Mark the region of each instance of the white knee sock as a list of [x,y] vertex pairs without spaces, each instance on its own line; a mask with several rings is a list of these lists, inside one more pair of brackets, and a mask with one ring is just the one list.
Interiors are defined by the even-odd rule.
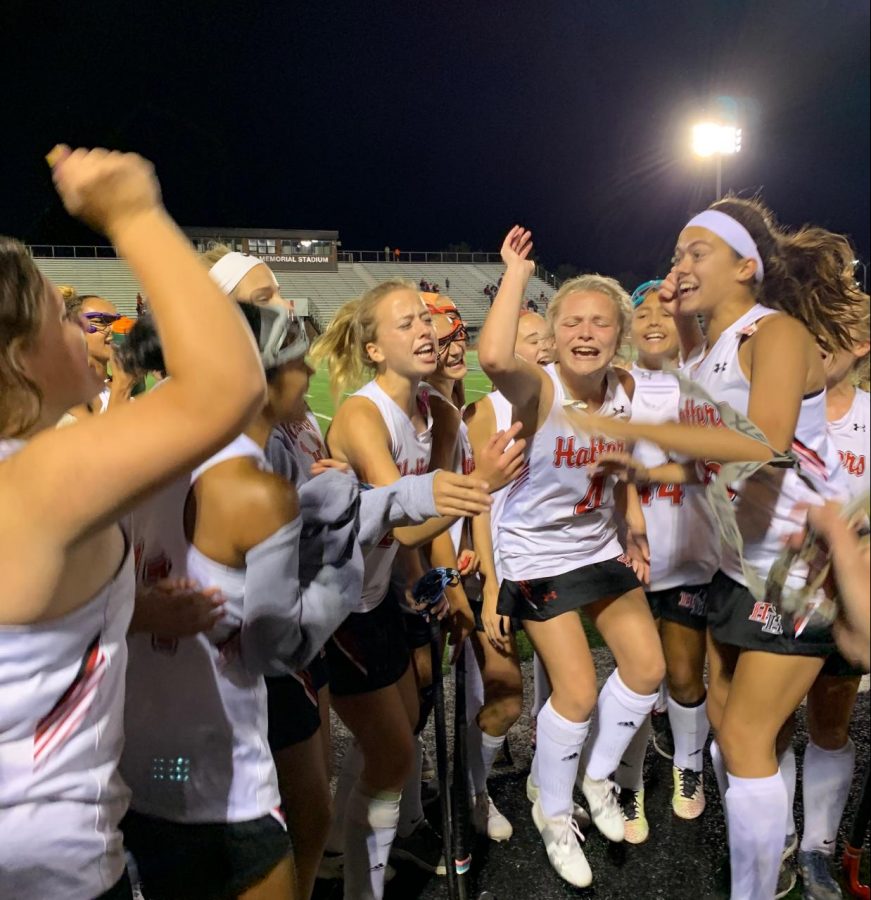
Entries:
[[659,688],[654,708],[655,713],[660,714],[665,714],[668,710],[668,706],[669,694],[666,681],[664,679]]
[[804,832],[801,844],[801,850],[825,852],[830,855],[834,852],[839,825],[846,803],[852,781],[855,759],[855,745],[849,738],[847,744],[839,750],[832,751],[824,750],[809,740],[804,754],[803,779]]
[[466,720],[468,724],[475,721],[478,714],[484,703],[484,685],[479,665],[470,640],[466,640],[464,649],[465,671]]
[[363,755],[356,740],[348,744],[337,778],[337,782],[333,802],[333,814],[329,833],[326,845],[327,850],[334,853],[340,853],[344,851],[343,844],[344,824],[349,798],[352,790],[358,779],[363,767]]
[[611,776],[615,772],[624,753],[636,731],[640,728],[656,702],[657,694],[641,695],[630,690],[624,683],[615,668],[601,689],[597,706],[598,713],[585,774],[592,780],[602,780]]
[[705,700],[694,706],[684,706],[668,696],[668,713],[674,741],[674,766],[683,769],[689,769],[695,772],[702,772],[703,766],[704,747],[710,730]]
[[711,742],[710,751],[712,764],[718,787],[721,802],[725,815],[725,796],[728,789],[728,776],[724,759],[716,740]]
[[778,759],[781,774],[787,791],[787,828],[785,834],[788,837],[795,835],[796,829],[794,818],[794,806],[796,790],[796,759],[793,747],[791,743]]
[[390,851],[396,832],[400,809],[400,794],[384,792],[375,797],[369,796],[362,792],[358,783],[352,791],[348,804],[344,835],[345,854],[344,873],[344,897],[348,900],[380,900],[383,896],[385,871]]
[[467,733],[467,747],[469,772],[472,795],[476,796],[486,791],[488,778],[495,759],[505,740],[504,736],[492,736],[482,731],[477,722],[473,720],[468,726]]
[[728,775],[729,786],[726,795],[726,807],[729,837],[731,873],[731,897],[735,900],[770,900],[775,894],[783,847],[787,816],[787,792],[782,776],[778,773],[772,776],[761,778],[744,778]]
[[534,652],[533,659],[534,691],[534,699],[531,714],[537,716],[552,692],[552,688],[545,668],[538,655]]
[[615,781],[622,788],[639,791],[643,788],[643,771],[645,759],[652,727],[650,716],[647,716],[633,737],[623,755],[615,775]]
[[573,807],[573,792],[581,749],[589,731],[589,721],[580,723],[569,721],[555,711],[549,698],[538,715],[536,758],[539,781],[541,808],[547,818],[554,818],[571,814]]
[[408,779],[403,788],[402,794],[397,832],[402,837],[406,837],[411,834],[424,818],[421,795],[421,782],[423,747],[421,738],[416,735],[415,739],[412,769]]

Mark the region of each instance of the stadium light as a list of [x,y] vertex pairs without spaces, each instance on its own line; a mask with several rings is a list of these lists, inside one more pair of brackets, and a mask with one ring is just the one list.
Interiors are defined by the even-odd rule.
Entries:
[[[861,285],[863,292],[867,292],[867,268],[866,263],[859,259],[854,259],[853,262],[854,271],[859,268],[861,268],[862,274]],[[857,280],[857,285],[861,283]]]
[[727,155],[733,155],[741,151],[742,143],[742,130],[736,126],[713,122],[701,122],[692,127],[692,150],[696,155],[704,158],[714,156],[716,160],[716,200],[720,199],[722,195],[722,156]]

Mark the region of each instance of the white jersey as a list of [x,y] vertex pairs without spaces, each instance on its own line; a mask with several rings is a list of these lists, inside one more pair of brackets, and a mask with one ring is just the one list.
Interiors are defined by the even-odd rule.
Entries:
[[[764,579],[784,548],[784,538],[802,528],[803,516],[796,508],[803,504],[819,504],[819,496],[802,482],[794,470],[766,466],[746,481],[730,486],[736,493],[734,502],[737,524],[744,540],[744,560]],[[689,360],[685,368],[692,379],[702,385],[715,400],[726,403],[745,416],[748,412],[750,384],[740,368],[738,353],[742,340],[754,333],[759,320],[778,311],[757,304],[724,331],[707,353]],[[840,461],[827,431],[825,390],[802,398],[792,449],[807,467],[826,487],[828,496],[837,497],[844,482],[839,475]],[[708,404],[687,397],[682,401],[681,420],[693,424],[720,424],[719,413]],[[745,584],[740,561],[734,550],[724,544],[722,551],[721,570],[740,584]],[[801,573],[793,572],[788,585],[797,590],[801,585]]]
[[[613,491],[616,481],[614,477],[590,477],[589,470],[603,453],[625,451],[625,442],[576,434],[562,408],[566,392],[552,363],[544,369],[553,382],[554,397],[551,409],[544,423],[527,445],[524,465],[518,478],[510,485],[501,519],[500,554],[504,577],[513,581],[552,576],[620,556],[623,552],[617,536]],[[629,419],[631,413],[631,403],[616,371],[608,370],[605,399],[598,414]]]
[[[452,470],[457,473],[469,475],[474,469],[474,460],[469,435],[468,427],[462,417],[462,410],[460,410],[460,419],[454,455],[452,462]],[[455,553],[459,554],[462,544],[463,534],[469,521],[465,518],[460,517],[449,529]],[[435,396],[452,407],[456,408],[452,400],[427,383],[421,387],[428,392],[431,397]]]
[[[695,586],[709,583],[719,566],[720,538],[702,485],[688,484],[651,484],[639,490],[650,549],[650,580],[648,590],[657,591],[680,586]],[[680,412],[680,389],[676,379],[669,372],[648,370],[635,365],[630,369],[636,384],[632,404],[632,422],[655,424],[678,421]],[[669,458],[658,446],[645,441],[639,441],[632,452],[648,469],[668,462]]]
[[[510,485],[492,494],[492,505],[490,509],[491,536],[493,551],[495,571],[500,584],[503,577],[499,546],[500,526],[501,518],[507,498]],[[488,394],[486,398],[491,403],[495,420],[495,432],[504,431],[511,427],[513,418],[513,406],[501,392],[496,391]]]
[[[118,824],[127,809],[129,792],[117,770],[123,742],[124,683],[127,652],[125,637],[133,609],[134,585],[133,556],[129,546],[116,576],[83,606],[55,620],[20,626],[0,626],[0,897],[20,900],[51,898],[90,900],[111,888],[124,875],[125,859]],[[24,444],[18,441],[0,441],[0,459],[7,458]]]
[[[401,476],[426,474],[429,470],[432,442],[432,419],[429,408],[427,391],[421,390],[418,394],[418,405],[426,421],[426,429],[421,433],[417,432],[411,419],[373,379],[352,396],[365,397],[377,407],[388,431],[391,455]],[[393,563],[400,545],[388,533],[378,545],[364,551],[364,582],[362,596],[356,612],[368,612],[380,605],[388,590]]]
[[315,415],[309,410],[302,421],[282,423],[276,426],[271,433],[266,449],[266,456],[273,470],[298,486],[304,484],[311,479],[311,468],[316,462],[329,456]]
[[233,569],[214,562],[186,541],[183,529],[184,502],[192,484],[208,469],[230,458],[251,457],[267,468],[262,448],[243,434],[184,479],[150,500],[136,512],[138,585],[145,587],[162,577],[190,577],[205,587],[219,587],[225,600],[223,619],[211,632],[177,640],[163,640],[151,634],[131,634],[126,717],[127,740],[120,769],[133,791],[131,807],[141,813],[181,823],[241,822],[276,813],[280,803],[276,773],[267,741],[267,704],[264,678],[248,672],[238,652],[238,632],[244,617],[245,569]]
[[850,497],[856,497],[871,490],[871,470],[867,467],[871,449],[871,412],[868,392],[856,388],[852,406],[842,418],[828,423],[829,434],[839,454],[843,471],[846,475]]

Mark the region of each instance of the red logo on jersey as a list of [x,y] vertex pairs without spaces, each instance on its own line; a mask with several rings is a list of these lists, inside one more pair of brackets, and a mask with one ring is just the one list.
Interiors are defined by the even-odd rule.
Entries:
[[849,451],[839,451],[840,458],[842,467],[846,470],[849,475],[860,477],[864,474],[866,466],[866,458],[864,454],[857,455]]
[[559,468],[564,465],[570,468],[582,468],[595,463],[602,454],[612,452],[623,452],[625,448],[625,441],[606,441],[600,438],[593,438],[589,446],[575,447],[575,436],[566,437],[558,436],[553,458],[553,466]]
[[420,475],[427,474],[429,466],[428,460],[419,458],[415,462],[413,469],[408,460],[404,459],[397,462],[397,467],[402,477],[410,474],[415,475]]
[[688,398],[681,408],[679,415],[679,419],[681,423],[698,425],[715,426],[719,427],[722,426],[722,422],[719,411],[715,407],[708,403],[696,403],[692,398]]

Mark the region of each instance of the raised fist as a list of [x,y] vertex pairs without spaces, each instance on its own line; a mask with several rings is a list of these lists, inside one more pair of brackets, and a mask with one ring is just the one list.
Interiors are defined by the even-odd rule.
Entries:
[[160,187],[151,164],[136,154],[110,151],[100,148],[89,150],[81,148],[72,151],[65,145],[57,145],[46,158],[52,167],[54,183],[67,211],[93,228],[111,237],[127,222],[138,214],[158,208],[160,204]]

